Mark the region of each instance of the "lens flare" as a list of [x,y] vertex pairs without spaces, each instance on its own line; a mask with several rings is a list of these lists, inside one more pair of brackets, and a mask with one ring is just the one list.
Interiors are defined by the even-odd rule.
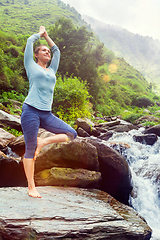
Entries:
[[103,80],[106,82],[109,82],[110,80],[110,76],[106,74],[103,76]]
[[109,73],[113,73],[117,72],[117,65],[113,63],[109,65],[108,70],[111,72]]

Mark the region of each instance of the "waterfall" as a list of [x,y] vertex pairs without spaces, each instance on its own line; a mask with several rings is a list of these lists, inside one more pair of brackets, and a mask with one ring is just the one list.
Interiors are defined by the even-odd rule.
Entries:
[[133,130],[127,133],[114,133],[107,143],[108,146],[112,146],[110,142],[124,143],[128,144],[131,148],[124,148],[123,150],[119,147],[120,145],[118,143],[114,149],[120,152],[125,158],[128,162],[132,173],[133,185],[133,192],[130,201],[131,206],[144,218],[153,231],[151,240],[160,240],[160,137],[154,145],[150,146],[151,145],[142,144],[133,140],[133,135],[140,135],[145,128],[141,128],[138,130]]

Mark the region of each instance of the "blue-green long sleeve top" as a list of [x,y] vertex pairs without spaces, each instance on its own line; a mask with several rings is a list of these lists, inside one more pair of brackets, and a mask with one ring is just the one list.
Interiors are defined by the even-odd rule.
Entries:
[[28,38],[25,50],[24,57],[24,64],[29,82],[29,90],[28,95],[25,100],[24,102],[38,109],[47,111],[51,111],[52,106],[54,89],[56,81],[56,77],[55,75],[59,65],[60,56],[60,52],[57,46],[55,45],[51,48],[53,55],[50,66],[48,67],[49,71],[46,70],[36,63],[33,58],[33,43],[40,38],[40,34],[34,34]]

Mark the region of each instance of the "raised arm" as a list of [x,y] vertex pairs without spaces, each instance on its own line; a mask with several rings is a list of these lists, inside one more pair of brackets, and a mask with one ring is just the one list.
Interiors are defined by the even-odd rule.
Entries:
[[24,63],[26,69],[30,64],[34,62],[33,55],[33,46],[34,42],[40,38],[40,34],[38,33],[36,34],[34,34],[27,39],[27,43],[25,48],[24,57]]
[[51,49],[53,54],[53,57],[51,61],[50,68],[52,68],[54,72],[55,73],[56,73],[59,65],[60,56],[60,52],[59,49],[54,42],[48,35],[46,31],[44,26],[41,26],[39,30],[39,33],[41,37],[44,37]]

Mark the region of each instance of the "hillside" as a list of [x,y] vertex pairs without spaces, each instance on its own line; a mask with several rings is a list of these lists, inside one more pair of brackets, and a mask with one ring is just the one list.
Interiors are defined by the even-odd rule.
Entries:
[[[86,82],[89,95],[90,105],[83,107],[83,114],[87,115],[84,110],[92,107],[93,111],[98,111],[105,115],[115,115],[120,113],[122,109],[126,109],[132,107],[138,97],[148,97],[153,103],[155,95],[152,92],[152,88],[141,73],[125,61],[125,59],[117,57],[101,43],[95,35],[90,26],[82,19],[80,14],[73,8],[59,0],[46,0],[43,2],[40,0],[31,1],[27,0],[1,0],[0,16],[1,20],[0,41],[0,92],[2,96],[0,100],[2,102],[8,98],[12,98],[8,94],[13,90],[17,100],[20,94],[26,96],[28,91],[28,82],[23,64],[23,58],[26,41],[28,36],[38,31],[40,25],[45,25],[49,34],[55,41],[61,52],[61,59],[58,71],[58,81],[60,85],[59,89],[63,90],[67,85],[68,89],[63,92],[62,96],[54,94],[54,101],[57,107],[56,112],[62,113],[62,103],[66,102],[70,107],[70,102],[68,102],[68,96],[62,101],[64,94],[71,94],[70,88],[74,90],[72,81],[75,77]],[[68,78],[64,87],[60,76],[64,79]],[[77,97],[77,89],[71,98]],[[75,117],[78,111],[74,109]],[[89,104],[86,100],[84,104]],[[67,112],[69,108],[64,110]],[[70,115],[73,116],[73,111]],[[83,98],[83,94],[80,94]],[[76,108],[81,111],[78,107]]]
[[101,42],[103,42],[108,49],[114,52],[117,57],[122,57],[130,64],[135,68],[141,72],[148,82],[156,83],[160,91],[160,57],[159,59],[160,53],[160,41],[154,39],[150,37],[146,37],[136,34],[134,34],[118,26],[111,25],[100,22],[88,16],[83,16],[84,20],[91,25],[92,29],[96,32]]
[[82,20],[81,16],[74,8],[67,5],[60,0],[4,0],[0,0],[0,20],[1,24],[0,29],[6,32],[13,32],[19,34],[31,34],[37,31],[40,25],[48,26],[55,23],[56,20],[63,16],[67,18],[72,19],[74,23],[78,26],[86,25],[84,20]]

